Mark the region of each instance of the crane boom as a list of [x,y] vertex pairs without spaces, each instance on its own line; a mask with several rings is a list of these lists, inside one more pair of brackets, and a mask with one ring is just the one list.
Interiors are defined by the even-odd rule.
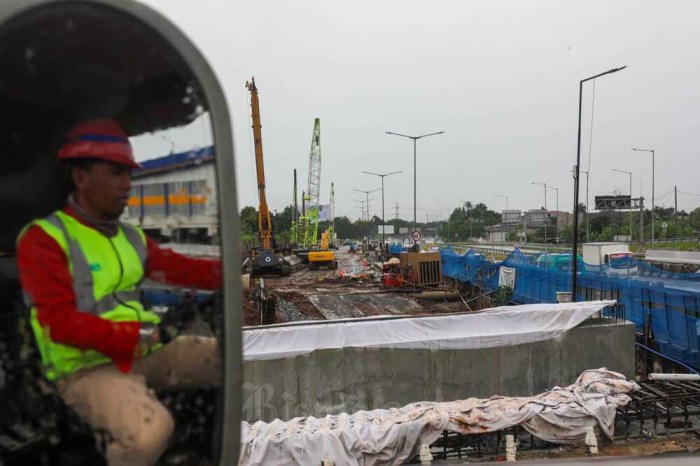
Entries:
[[334,245],[335,237],[334,223],[335,213],[335,202],[334,187],[334,183],[331,183],[329,205],[330,205],[329,218],[329,226],[328,231],[329,229],[330,242]]
[[304,239],[304,247],[310,247],[316,244],[318,237],[318,221],[320,198],[321,151],[320,142],[320,118],[315,118],[314,127],[312,138],[309,161],[308,190],[307,194],[309,202]]
[[272,250],[272,224],[269,209],[266,201],[265,182],[260,115],[258,91],[253,77],[250,82],[246,82],[246,86],[251,94],[251,104],[255,152],[259,202],[259,234],[262,250]]

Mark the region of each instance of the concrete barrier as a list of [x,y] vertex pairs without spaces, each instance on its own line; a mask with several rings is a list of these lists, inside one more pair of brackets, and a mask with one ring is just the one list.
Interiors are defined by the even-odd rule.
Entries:
[[281,419],[285,421],[298,416],[322,416],[344,412],[395,407],[418,401],[448,401],[473,397],[486,398],[494,395],[523,396],[537,394],[557,386],[568,386],[586,369],[605,367],[633,378],[635,366],[635,345],[634,326],[628,322],[617,322],[607,319],[592,319],[568,331],[558,338],[532,343],[483,349],[447,350],[361,348],[347,348],[336,350],[319,350],[307,355],[288,358],[246,362],[244,368],[244,419],[248,421]]

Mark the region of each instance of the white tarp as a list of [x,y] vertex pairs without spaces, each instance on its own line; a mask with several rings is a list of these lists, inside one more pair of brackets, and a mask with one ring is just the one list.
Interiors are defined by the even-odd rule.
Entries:
[[276,420],[270,423],[258,422],[254,424],[243,423],[240,465],[319,465],[324,458],[331,457],[337,466],[371,466],[381,464],[400,464],[413,458],[422,444],[433,444],[444,430],[466,434],[493,432],[520,425],[536,436],[547,441],[564,444],[584,443],[586,427],[592,426],[612,440],[616,409],[627,404],[631,398],[626,394],[640,389],[635,382],[626,380],[624,375],[602,369],[585,371],[574,384],[564,388],[556,387],[551,391],[532,397],[494,397],[487,399],[469,399],[444,403],[425,402],[409,404],[400,409],[361,411],[352,415],[342,414],[320,418],[295,418],[287,422]]
[[558,337],[608,305],[612,305],[615,301],[594,301],[590,302],[551,304],[538,304],[498,307],[474,313],[436,316],[387,319],[383,317],[359,319],[345,319],[311,324],[306,323],[256,329],[246,329],[243,333],[244,360],[249,361],[274,359],[303,355],[318,350],[352,347],[372,347],[418,349],[470,349],[508,346],[536,342]]

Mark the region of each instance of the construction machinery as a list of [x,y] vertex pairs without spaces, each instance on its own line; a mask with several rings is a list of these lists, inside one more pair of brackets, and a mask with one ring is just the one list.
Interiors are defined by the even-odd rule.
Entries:
[[329,234],[329,247],[332,249],[338,249],[336,236],[334,227],[335,209],[334,183],[331,183],[329,205],[329,214],[328,218],[329,224],[328,228]]
[[319,213],[320,209],[319,201],[320,195],[321,154],[320,141],[320,119],[316,118],[314,122],[309,160],[308,182],[307,191],[302,191],[302,215],[298,218],[296,234],[299,240],[298,248],[293,251],[305,263],[309,263],[308,256],[311,249],[318,248]]
[[290,231],[290,242],[293,248],[298,247],[299,241],[299,216],[297,198],[297,172],[294,168],[293,189],[293,204],[292,217]]
[[321,151],[320,142],[320,119],[316,118],[314,124],[309,158],[308,189],[304,197],[304,201],[306,208],[304,226],[304,233],[302,245],[303,248],[312,248],[318,241],[320,200]]
[[250,82],[246,82],[246,86],[251,94],[251,103],[255,152],[259,202],[258,219],[258,225],[260,244],[259,248],[253,249],[253,256],[250,261],[253,276],[272,275],[290,275],[292,266],[281,256],[274,252],[273,245],[273,228],[269,209],[266,201],[265,180],[263,156],[261,126],[258,91],[253,77]]
[[322,233],[321,243],[318,249],[313,249],[309,251],[308,256],[309,266],[310,270],[317,270],[321,268],[336,269],[338,268],[338,263],[335,259],[335,253],[330,247],[330,230],[327,230]]

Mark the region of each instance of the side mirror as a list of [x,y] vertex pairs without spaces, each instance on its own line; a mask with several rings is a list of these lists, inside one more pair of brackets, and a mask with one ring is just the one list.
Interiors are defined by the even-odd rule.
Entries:
[[[224,374],[220,411],[219,441],[218,464],[237,464],[240,444],[242,367],[241,330],[242,313],[238,216],[231,123],[224,94],[209,64],[188,38],[168,20],[150,8],[130,0],[1,0],[0,7],[0,103],[4,115],[0,122],[0,196],[4,200],[0,218],[0,286],[16,286],[16,280],[5,266],[14,262],[15,240],[22,227],[33,219],[44,216],[63,205],[69,189],[65,175],[56,163],[56,152],[70,126],[89,118],[115,118],[132,138],[160,131],[186,127],[197,119],[208,118],[212,134],[216,191],[224,282],[224,323],[222,347]],[[158,149],[154,147],[152,156],[161,155]]]

